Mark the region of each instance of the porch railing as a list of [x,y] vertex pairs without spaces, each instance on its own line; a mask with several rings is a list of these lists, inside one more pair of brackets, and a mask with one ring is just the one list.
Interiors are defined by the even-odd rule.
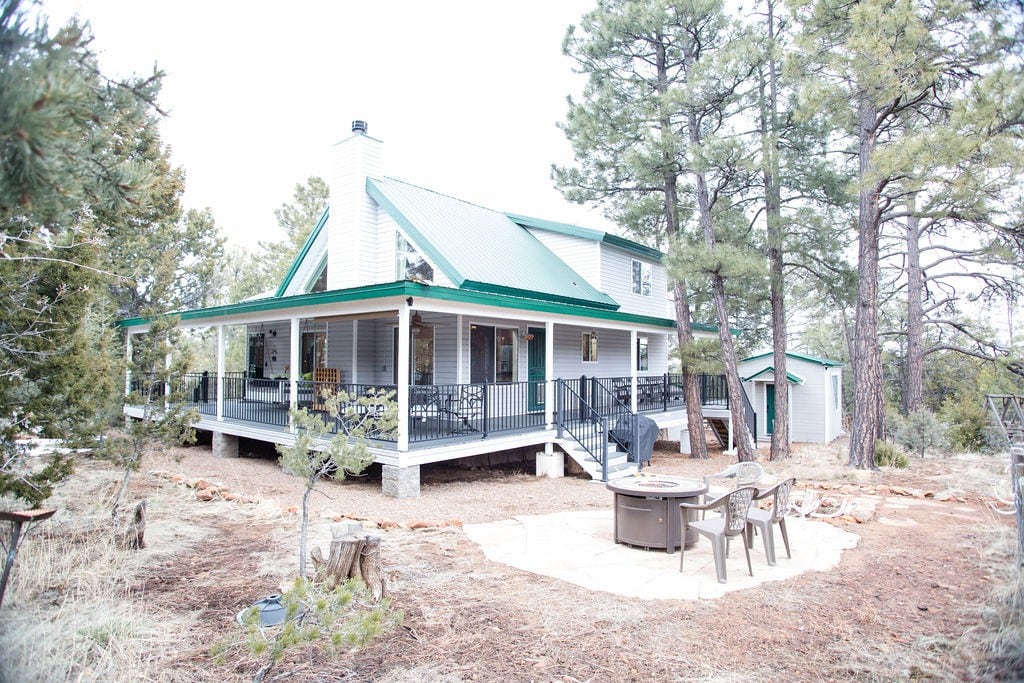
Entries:
[[[546,382],[530,381],[505,383],[433,384],[410,386],[409,415],[409,442],[418,443],[477,437],[483,439],[492,434],[544,428],[546,421],[544,405],[538,405],[538,397],[543,395]],[[560,415],[573,423],[568,428],[585,441],[593,436],[585,430],[596,424],[595,417],[608,419],[607,429],[626,428],[619,422],[636,418],[631,410],[632,383],[629,377],[585,377],[557,381],[555,394],[564,402]],[[249,377],[245,372],[230,372],[223,375],[223,418],[283,428],[288,428],[291,385],[287,379]],[[637,377],[637,406],[640,413],[680,409],[685,405],[680,374]],[[211,372],[191,372],[173,379],[174,398],[204,415],[216,415],[218,378]],[[323,411],[323,398],[329,393],[344,391],[354,397],[373,391],[396,391],[396,385],[337,383],[300,380],[296,383],[298,407]],[[730,404],[725,377],[720,375],[697,375],[702,405],[728,409]],[[131,383],[133,390],[144,389],[155,394],[165,395],[164,384],[154,384],[151,377],[141,376]],[[744,391],[743,398],[748,421],[756,435],[756,416]],[[600,460],[601,449],[595,440],[593,455]],[[331,428],[335,433],[339,425],[335,424]]]
[[556,392],[556,418],[557,434],[559,438],[564,438],[566,434],[580,445],[601,467],[602,481],[608,481],[609,447],[609,433],[610,417],[602,415],[599,407],[602,401],[604,392],[598,382],[584,377],[577,380],[558,380]]
[[538,381],[503,383],[437,384],[411,386],[409,406],[410,442],[421,442],[475,436],[483,439],[494,433],[521,431],[543,427],[546,423],[543,407],[531,406],[531,397],[536,396]]

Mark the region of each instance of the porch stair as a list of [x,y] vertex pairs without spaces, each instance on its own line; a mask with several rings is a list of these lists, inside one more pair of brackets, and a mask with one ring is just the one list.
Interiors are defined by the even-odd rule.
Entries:
[[705,417],[706,421],[711,428],[723,449],[728,448],[729,430],[728,420],[723,418],[711,417]]
[[[560,445],[565,452],[573,460],[593,479],[601,481],[603,476],[601,462],[572,439],[562,439]],[[608,453],[608,481],[630,476],[638,472],[639,468],[636,463],[629,462],[627,453],[620,450],[612,443],[610,443]]]

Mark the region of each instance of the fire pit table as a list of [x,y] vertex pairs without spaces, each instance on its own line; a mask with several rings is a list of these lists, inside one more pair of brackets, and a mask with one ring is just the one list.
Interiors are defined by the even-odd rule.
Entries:
[[[701,481],[660,475],[646,476],[641,475],[616,480],[606,484],[607,488],[614,493],[614,530],[615,542],[647,549],[664,549],[669,553],[674,553],[680,537],[680,525],[679,503],[699,503],[700,496],[707,492],[707,485]],[[683,547],[688,548],[696,543],[699,534],[693,529],[688,529]]]

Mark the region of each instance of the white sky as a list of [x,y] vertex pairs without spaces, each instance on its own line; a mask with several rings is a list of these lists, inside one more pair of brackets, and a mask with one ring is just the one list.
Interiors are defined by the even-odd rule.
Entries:
[[272,211],[292,198],[294,186],[314,174],[326,178],[329,146],[349,136],[352,119],[368,120],[369,134],[385,142],[385,174],[491,208],[606,229],[610,226],[596,210],[566,203],[550,181],[550,164],[571,162],[571,149],[555,123],[565,119],[567,94],[578,94],[583,82],[560,51],[566,29],[596,4],[595,0],[518,0],[509,3],[480,0],[347,0],[335,1],[295,0],[285,3],[196,0],[43,0],[52,29],[76,12],[91,23],[103,70],[113,75],[150,72],[155,64],[167,73],[160,102],[170,114],[161,126],[163,140],[172,147],[173,162],[187,170],[186,206],[192,208],[211,207],[218,225],[232,243],[254,247],[257,241],[282,238]]

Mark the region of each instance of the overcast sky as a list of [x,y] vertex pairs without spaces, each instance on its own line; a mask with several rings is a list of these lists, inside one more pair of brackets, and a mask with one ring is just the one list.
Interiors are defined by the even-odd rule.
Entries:
[[149,73],[155,64],[167,73],[160,101],[169,115],[162,125],[163,140],[172,147],[173,161],[187,171],[186,205],[190,208],[212,207],[218,225],[233,243],[254,246],[256,241],[282,238],[272,211],[291,198],[295,184],[314,174],[326,178],[329,146],[349,136],[352,119],[368,120],[370,134],[385,142],[385,174],[492,208],[608,229],[597,211],[566,203],[550,181],[550,165],[571,161],[571,151],[556,123],[565,118],[567,94],[578,94],[583,82],[560,51],[565,30],[596,4],[595,0],[519,0],[501,3],[478,0],[433,0],[293,1],[288,3],[200,1],[44,0],[43,9],[54,26],[76,13],[91,23],[103,69],[112,74]]

